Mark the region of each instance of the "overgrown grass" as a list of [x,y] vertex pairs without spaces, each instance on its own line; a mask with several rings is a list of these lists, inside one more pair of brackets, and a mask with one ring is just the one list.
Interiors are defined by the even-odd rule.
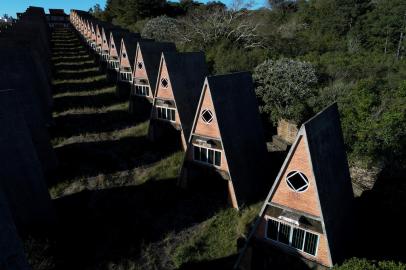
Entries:
[[172,179],[178,177],[183,158],[183,152],[177,152],[168,157],[157,162],[151,165],[139,167],[131,170],[126,170],[110,174],[100,174],[95,177],[88,177],[76,179],[69,181],[62,182],[50,188],[50,194],[53,199],[64,196],[80,192],[84,190],[94,190],[118,187],[140,185],[148,181],[156,181],[166,179]]
[[57,86],[58,85],[70,83],[68,84],[77,84],[93,82],[99,81],[106,80],[105,76],[103,73],[102,75],[94,76],[81,79],[77,79],[59,80],[55,80],[53,81],[53,85]]
[[78,97],[93,96],[97,96],[103,94],[109,93],[113,93],[115,92],[115,88],[114,86],[110,87],[111,86],[103,88],[87,91],[74,92],[70,92],[58,93],[54,95],[54,99],[56,99],[66,97]]
[[66,138],[62,137],[52,138],[52,145],[55,147],[59,147],[70,144],[77,143],[95,142],[119,140],[124,138],[131,137],[139,137],[147,135],[149,122],[147,121],[142,123],[135,126],[128,127],[120,130],[116,130],[108,132],[89,133],[85,133],[80,135],[68,137]]
[[[233,258],[237,253],[237,242],[238,238],[247,234],[250,230],[250,226],[259,212],[262,203],[258,203],[244,208],[240,211],[233,209],[224,209],[219,211],[211,218],[203,222],[177,233],[173,232],[169,234],[160,242],[147,245],[143,248],[140,258],[135,260],[127,259],[115,265],[133,265],[134,269],[177,269],[186,264],[211,261],[222,258],[231,257],[231,264],[234,260]],[[218,265],[219,269],[225,269],[225,265]]]
[[127,111],[128,109],[128,102],[121,102],[109,106],[97,107],[86,107],[70,109],[59,113],[54,112],[52,117],[55,117],[73,114],[91,114],[104,113],[116,111]]

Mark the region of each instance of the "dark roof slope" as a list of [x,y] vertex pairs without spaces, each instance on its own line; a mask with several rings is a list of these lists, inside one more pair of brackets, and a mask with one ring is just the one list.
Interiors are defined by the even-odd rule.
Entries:
[[64,9],[49,9],[49,14],[53,16],[66,16]]
[[50,143],[50,139],[47,127],[52,116],[48,101],[50,93],[46,93],[46,82],[42,80],[39,72],[40,68],[35,64],[35,60],[29,50],[19,47],[6,46],[2,43],[0,46],[0,58],[9,64],[0,66],[0,86],[9,89],[14,89],[19,98],[19,106],[25,117],[26,122],[39,159],[41,163],[44,173],[48,173],[54,170],[57,166],[55,153]]
[[110,34],[112,35],[114,42],[116,46],[117,53],[119,54],[121,50],[121,40],[124,38],[128,39],[135,38],[140,39],[140,35],[138,33],[134,33],[118,31],[113,30]]
[[[151,90],[154,96],[155,92],[156,83],[159,70],[159,66],[162,52],[176,52],[176,47],[174,43],[158,42],[146,42],[142,41],[138,43],[143,58],[144,66],[148,76]],[[135,61],[134,62],[136,65]]]
[[17,93],[13,90],[0,90],[0,176],[0,188],[4,195],[17,227],[23,231],[33,226],[39,228],[46,224],[52,217],[53,212],[51,206],[51,202],[48,190],[45,184],[40,164],[33,145],[24,115],[20,109],[21,108]]
[[203,52],[191,52],[187,53],[167,52],[163,52],[163,56],[165,60],[176,104],[185,138],[188,139],[192,128],[194,115],[199,101],[201,91],[205,76],[208,74],[208,69],[205,60],[205,56]]
[[350,223],[353,217],[348,218],[351,214],[353,203],[353,192],[345,150],[338,109],[336,102],[303,124],[300,132],[305,132],[307,136],[309,149],[312,162],[315,179],[320,200],[320,204],[322,212],[333,261],[335,263],[341,260],[345,250],[344,244],[346,237],[351,230],[345,226]]
[[[0,266],[6,266],[7,264],[8,269],[32,270],[28,263],[25,256],[21,240],[18,235],[17,230],[14,223],[13,218],[8,205],[6,201],[5,196],[0,189]],[[1,93],[0,94],[0,98],[2,98]]]
[[219,127],[224,149],[228,164],[231,178],[235,191],[238,204],[240,206],[244,203],[257,198],[264,178],[263,172],[267,154],[266,145],[257,102],[252,79],[251,74],[247,72],[238,73],[216,76],[212,76],[207,78]]

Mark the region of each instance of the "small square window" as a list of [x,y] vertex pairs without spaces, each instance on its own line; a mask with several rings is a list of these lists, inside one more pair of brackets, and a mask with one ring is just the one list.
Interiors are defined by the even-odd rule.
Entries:
[[161,80],[161,84],[163,86],[161,87],[168,88],[169,84],[168,80],[166,78],[162,78]]
[[203,110],[201,116],[202,116],[202,120],[206,123],[211,123],[213,119],[213,113],[209,110],[205,110],[207,109]]

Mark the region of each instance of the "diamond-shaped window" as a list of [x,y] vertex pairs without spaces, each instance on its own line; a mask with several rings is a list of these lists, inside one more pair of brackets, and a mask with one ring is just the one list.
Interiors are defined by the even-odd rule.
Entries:
[[292,171],[287,174],[286,179],[288,185],[293,191],[297,192],[301,192],[306,191],[309,185],[309,182],[307,178],[302,172],[296,171]]
[[143,69],[143,63],[142,62],[138,62],[137,66],[138,66],[139,69]]
[[201,116],[202,116],[202,120],[206,123],[211,123],[213,119],[213,113],[209,110],[205,109],[204,111],[203,109]]
[[161,79],[161,83],[162,87],[167,88],[168,88],[169,84],[168,80],[166,78],[162,78],[164,79]]

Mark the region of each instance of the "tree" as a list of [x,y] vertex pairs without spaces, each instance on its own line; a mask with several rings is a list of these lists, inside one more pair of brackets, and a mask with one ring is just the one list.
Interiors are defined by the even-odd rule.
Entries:
[[315,93],[313,86],[317,83],[317,79],[315,70],[311,64],[290,59],[283,58],[277,61],[267,60],[255,68],[254,75],[254,79],[256,83],[256,93],[262,102],[261,107],[261,111],[270,115],[270,119],[275,123],[282,118],[299,123],[304,120],[309,113],[310,109],[307,103],[310,98],[314,97]]
[[180,26],[179,22],[175,19],[164,15],[152,19],[148,21],[144,27],[142,32],[142,36],[146,38],[151,38],[160,41],[165,41],[176,42],[187,41],[180,30]]
[[97,4],[93,6],[94,7],[89,10],[89,11],[94,17],[99,19],[103,19],[103,11],[99,4]]
[[185,34],[188,40],[193,41],[193,43],[201,45],[201,50],[223,40],[227,40],[239,47],[238,46],[245,48],[245,49],[252,48],[264,47],[263,39],[259,34],[258,30],[261,25],[261,23],[253,19],[252,12],[245,10],[224,9],[222,6],[213,6],[209,9],[194,9],[183,19],[181,21],[184,26]]

